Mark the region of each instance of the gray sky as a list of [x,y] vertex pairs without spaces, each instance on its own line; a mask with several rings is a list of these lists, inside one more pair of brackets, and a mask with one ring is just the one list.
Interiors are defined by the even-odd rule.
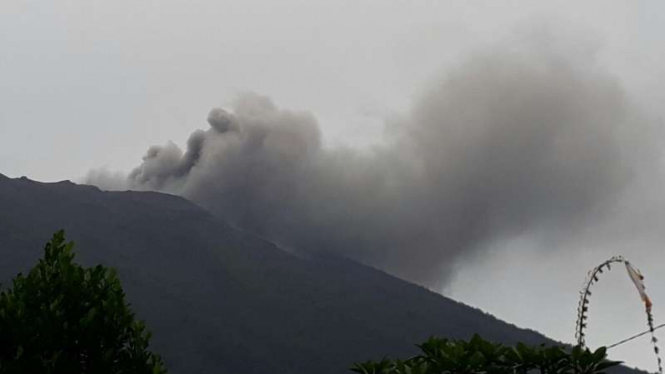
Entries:
[[[173,141],[182,147],[192,130],[207,127],[206,117],[211,107],[229,105],[237,94],[249,90],[270,96],[280,107],[311,111],[319,121],[325,146],[349,145],[360,149],[381,141],[385,120],[406,112],[417,95],[473,52],[533,30],[532,24],[544,24],[583,58],[594,55],[599,66],[617,76],[630,97],[656,117],[662,116],[665,43],[665,3],[657,1],[343,1],[173,1],[40,1],[2,0],[0,14],[0,173],[16,177],[23,175],[39,180],[81,179],[90,169],[102,167],[127,172],[139,163],[148,146]],[[623,236],[613,246],[581,236],[557,241],[559,246],[575,247],[575,256],[539,249],[546,242],[533,233],[514,236],[464,263],[443,292],[521,326],[534,328],[560,340],[572,341],[577,294],[587,269],[614,253],[622,253],[643,270],[655,304],[656,322],[664,321],[665,277],[659,267],[665,257],[658,245],[662,243],[658,228],[643,210],[635,208],[630,217],[651,226],[644,236]],[[643,311],[624,274],[611,274],[599,286],[598,298],[592,303],[589,344],[608,344],[644,329]],[[655,368],[650,348],[645,338],[616,351],[615,357],[648,369]],[[626,225],[622,212],[599,230],[611,236],[611,227]]]

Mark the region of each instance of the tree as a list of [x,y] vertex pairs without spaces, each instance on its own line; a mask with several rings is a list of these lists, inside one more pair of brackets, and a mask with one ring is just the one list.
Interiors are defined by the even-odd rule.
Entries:
[[600,348],[593,352],[576,345],[572,350],[567,350],[563,347],[530,347],[520,343],[514,348],[486,341],[475,334],[470,341],[433,338],[418,346],[423,353],[406,360],[392,360],[386,359],[357,364],[350,370],[362,374],[472,374],[476,373],[501,374],[602,374],[606,369],[621,363],[606,360],[606,348]]
[[66,243],[64,232],[59,230],[45,246],[44,256],[26,276],[19,274],[13,281],[12,287],[0,293],[0,373],[14,373],[149,374],[167,373],[160,357],[147,350],[150,336],[143,322],[135,319],[134,313],[130,309],[115,270],[98,265],[92,268],[86,268],[74,263],[73,242]]

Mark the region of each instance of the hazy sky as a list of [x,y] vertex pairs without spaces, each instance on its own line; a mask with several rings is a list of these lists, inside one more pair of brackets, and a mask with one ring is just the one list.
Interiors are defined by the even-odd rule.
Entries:
[[[403,114],[422,91],[471,53],[520,34],[529,34],[542,25],[571,47],[575,58],[596,58],[599,66],[615,75],[631,98],[656,118],[665,114],[662,107],[665,72],[665,3],[658,1],[350,1],[210,1],[39,1],[1,0],[0,15],[0,173],[16,177],[24,175],[39,180],[81,179],[90,169],[103,167],[126,172],[138,165],[148,146],[173,141],[182,146],[192,130],[207,127],[206,118],[211,107],[229,105],[238,93],[250,90],[270,96],[279,106],[314,113],[323,132],[324,145],[333,147],[343,143],[360,149],[381,141],[385,120]],[[513,248],[468,259],[443,292],[523,327],[534,328],[560,340],[572,341],[578,290],[588,269],[612,253],[622,253],[643,270],[655,303],[656,323],[665,319],[665,275],[659,274],[665,257],[658,238],[632,238],[609,250],[585,239],[561,243],[575,247],[575,257],[538,248],[540,241],[529,235],[493,245]],[[608,344],[645,328],[640,302],[622,274],[612,274],[599,285],[598,297],[592,304],[588,344]],[[613,352],[615,357],[651,370],[655,367],[646,338]]]

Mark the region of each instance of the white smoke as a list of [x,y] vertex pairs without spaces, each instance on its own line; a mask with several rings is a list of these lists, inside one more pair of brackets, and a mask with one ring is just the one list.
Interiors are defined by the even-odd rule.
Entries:
[[184,151],[174,144],[150,147],[142,163],[121,182],[103,172],[90,172],[87,182],[109,188],[123,187],[166,191],[183,195],[239,227],[265,237],[295,251],[332,253],[353,258],[426,286],[439,287],[448,280],[458,259],[478,253],[489,243],[533,230],[572,234],[603,221],[614,208],[618,196],[625,196],[645,176],[658,171],[653,127],[632,105],[617,80],[602,71],[590,61],[569,57],[561,50],[518,44],[474,54],[416,100],[410,113],[390,123],[391,131],[383,145],[364,150],[322,147],[320,130],[313,114],[277,108],[269,98],[254,94],[241,95],[229,111],[215,107],[208,116],[209,129],[193,132]]

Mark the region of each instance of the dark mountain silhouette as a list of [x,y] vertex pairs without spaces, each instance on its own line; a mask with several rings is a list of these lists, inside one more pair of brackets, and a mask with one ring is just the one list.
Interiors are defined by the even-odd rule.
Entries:
[[0,175],[0,282],[6,284],[17,272],[28,270],[42,254],[43,245],[58,228],[66,229],[68,239],[75,240],[78,261],[86,265],[102,264],[116,268],[135,311],[153,332],[153,349],[161,354],[172,373],[286,374],[293,373],[346,373],[353,362],[390,356],[405,357],[416,351],[414,345],[433,335],[466,339],[476,332],[488,339],[511,344],[520,341],[533,344],[551,341],[536,332],[518,328],[480,311],[358,263],[336,258],[300,258],[283,251],[268,241],[236,230],[187,200],[171,195],[149,192],[103,192],[94,187],[76,185],[70,182],[40,183],[23,178],[11,179]]

